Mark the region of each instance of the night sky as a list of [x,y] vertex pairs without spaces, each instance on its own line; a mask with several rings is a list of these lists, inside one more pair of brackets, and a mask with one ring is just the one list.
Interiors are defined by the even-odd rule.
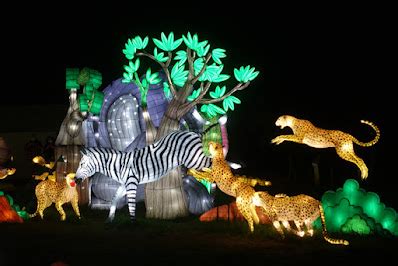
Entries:
[[[1,100],[2,105],[18,105],[23,109],[25,105],[68,104],[68,95],[65,89],[65,67],[90,67],[103,73],[103,88],[123,74],[123,66],[127,61],[122,52],[126,40],[137,35],[159,38],[162,31],[167,33],[172,31],[178,36],[187,32],[198,33],[200,39],[208,39],[213,48],[219,47],[227,50],[224,72],[232,75],[233,68],[250,64],[260,71],[259,77],[245,90],[234,94],[243,101],[229,116],[228,130],[230,141],[229,160],[245,163],[247,174],[272,179],[285,178],[289,175],[288,170],[289,155],[299,165],[296,182],[305,184],[311,177],[311,163],[316,157],[321,159],[321,180],[323,168],[328,181],[330,165],[334,167],[335,182],[330,189],[340,187],[346,178],[360,179],[355,165],[339,159],[333,149],[317,150],[304,145],[285,143],[274,147],[269,140],[280,134],[290,132],[276,127],[274,123],[279,115],[288,114],[311,121],[322,128],[342,130],[365,142],[372,139],[374,133],[371,128],[360,123],[361,119],[370,120],[379,126],[382,135],[379,143],[369,148],[355,147],[358,156],[364,159],[370,170],[369,179],[361,183],[367,189],[377,192],[388,205],[398,206],[394,193],[396,186],[395,158],[388,158],[395,155],[395,141],[394,120],[396,98],[392,95],[396,86],[391,83],[393,75],[393,58],[396,48],[392,41],[396,35],[392,28],[392,19],[387,8],[368,6],[320,7],[316,13],[303,6],[303,11],[254,6],[248,7],[237,7],[220,15],[220,7],[204,8],[189,15],[189,10],[171,8],[150,12],[142,6],[85,11],[75,8],[59,6],[53,10],[29,11],[20,12],[16,9],[12,17],[3,21],[2,64],[7,73],[2,75],[3,86]],[[234,84],[231,80],[225,84],[231,89]],[[63,117],[54,117],[61,124]]]

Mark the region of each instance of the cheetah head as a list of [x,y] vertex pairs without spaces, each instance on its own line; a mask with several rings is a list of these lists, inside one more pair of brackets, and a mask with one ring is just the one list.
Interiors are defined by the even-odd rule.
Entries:
[[295,118],[289,115],[282,115],[276,120],[275,125],[281,128],[282,129],[286,127],[286,126],[291,127]]
[[221,144],[219,143],[215,143],[217,142],[210,141],[209,144],[209,151],[211,155],[211,157],[214,157],[220,154],[223,154],[223,148]]
[[70,173],[66,175],[65,178],[67,185],[72,188],[76,186],[76,184],[74,180],[75,175],[74,173]]

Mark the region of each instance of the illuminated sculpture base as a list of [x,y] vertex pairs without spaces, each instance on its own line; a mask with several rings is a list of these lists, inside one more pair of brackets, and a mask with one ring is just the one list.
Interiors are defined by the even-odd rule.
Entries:
[[290,135],[280,135],[270,141],[278,145],[285,141],[290,141],[307,145],[316,148],[323,148],[334,147],[337,153],[341,158],[357,165],[361,172],[362,179],[366,179],[368,175],[368,169],[364,161],[355,154],[353,147],[353,143],[364,147],[368,147],[376,144],[380,136],[380,131],[372,122],[361,120],[361,122],[370,126],[375,130],[376,134],[375,138],[371,141],[364,143],[359,141],[354,137],[347,133],[336,130],[328,130],[315,127],[310,121],[299,119],[289,115],[283,115],[278,118],[275,125],[282,128],[289,127],[292,129],[294,134]]
[[55,206],[61,216],[61,220],[63,221],[67,218],[65,212],[61,206],[66,203],[71,202],[74,211],[80,220],[80,214],[78,204],[78,194],[75,183],[72,179],[74,175],[70,174],[65,177],[65,183],[60,183],[49,180],[45,180],[40,182],[36,187],[35,192],[37,199],[37,209],[35,213],[30,215],[30,217],[35,217],[38,213],[43,220],[44,215],[43,213],[45,209],[52,205],[52,203],[55,203]]
[[[347,179],[342,188],[339,188],[335,191],[326,191],[322,197],[322,203],[325,210],[326,222],[328,230],[332,232],[355,234],[364,235],[370,234],[387,235],[393,235],[398,236],[398,214],[393,208],[387,207],[380,201],[380,197],[375,192],[368,192],[359,187],[359,183],[353,179]],[[320,227],[320,221],[316,221],[314,227]]]
[[0,195],[0,222],[14,222],[21,223],[24,221],[23,220],[18,214],[11,206],[6,196],[4,195]]

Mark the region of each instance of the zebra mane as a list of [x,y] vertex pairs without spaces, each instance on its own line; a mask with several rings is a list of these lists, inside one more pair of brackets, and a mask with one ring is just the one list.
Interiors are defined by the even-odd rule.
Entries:
[[95,147],[84,147],[79,151],[84,155],[88,155],[96,153],[113,154],[117,154],[122,153],[119,151],[111,148]]

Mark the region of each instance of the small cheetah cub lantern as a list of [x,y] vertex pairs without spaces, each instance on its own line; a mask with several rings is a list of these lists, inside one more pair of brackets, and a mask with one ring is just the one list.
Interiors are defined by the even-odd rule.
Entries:
[[380,137],[380,131],[376,125],[369,121],[361,120],[361,123],[371,126],[376,133],[376,135],[373,140],[365,143],[358,140],[350,134],[337,130],[332,130],[322,129],[315,126],[309,121],[296,118],[290,115],[283,115],[278,118],[275,125],[281,127],[281,129],[288,127],[292,128],[293,134],[289,135],[280,135],[270,141],[278,145],[285,141],[290,141],[307,145],[316,148],[323,148],[334,147],[339,157],[352,163],[356,164],[361,172],[361,177],[364,181],[368,176],[368,169],[364,161],[355,154],[353,146],[353,143],[365,147],[371,146],[377,143]]
[[74,179],[75,174],[71,173],[65,176],[65,182],[55,182],[49,179],[41,181],[35,188],[35,192],[37,199],[37,209],[35,213],[30,215],[31,218],[35,217],[38,213],[43,220],[44,215],[43,213],[45,209],[52,205],[52,203],[55,203],[55,206],[61,216],[61,221],[65,221],[66,217],[65,211],[63,210],[62,205],[66,203],[71,202],[74,211],[80,220],[80,214],[78,204],[78,194],[76,186]]

